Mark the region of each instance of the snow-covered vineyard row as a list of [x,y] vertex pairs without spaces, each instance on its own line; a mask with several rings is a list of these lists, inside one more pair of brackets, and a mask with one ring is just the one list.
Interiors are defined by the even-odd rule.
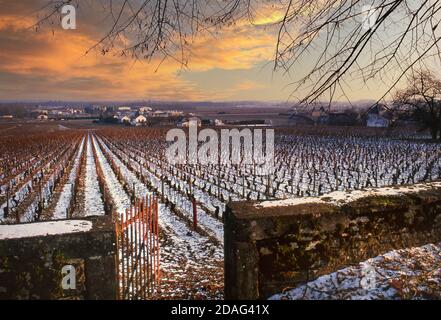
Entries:
[[[0,222],[22,222],[40,220],[46,217],[52,217],[51,208],[57,188],[64,185],[66,177],[69,173],[74,162],[73,158],[79,148],[81,141],[81,134],[77,132],[70,132],[63,135],[43,135],[39,138],[46,142],[44,145],[41,140],[38,144],[33,138],[25,143],[21,140],[22,136],[17,138],[16,145],[20,146],[32,153],[34,150],[32,146],[35,142],[41,148],[37,157],[26,157],[24,152],[22,161],[19,157],[5,157],[2,164],[3,172],[3,176],[2,185],[0,191]],[[15,169],[11,170],[11,163],[16,163],[19,169]],[[15,151],[14,143],[9,147]],[[10,152],[14,156],[14,151]],[[31,143],[30,147],[27,143]]]
[[1,147],[4,155],[10,148],[10,153],[0,159],[0,223],[35,221],[117,213],[122,214],[137,200],[156,195],[159,200],[160,255],[162,279],[157,298],[222,298],[223,286],[223,230],[222,217],[228,201],[276,199],[324,194],[330,191],[422,182],[441,178],[441,145],[386,138],[335,135],[291,135],[285,132],[276,135],[275,156],[276,171],[273,176],[258,176],[254,166],[218,165],[172,165],[166,161],[164,152],[167,146],[164,130],[145,128],[113,128],[90,131],[72,130],[26,137],[9,138]]
[[[157,298],[190,298],[199,295],[203,298],[222,298],[222,278],[223,274],[222,265],[222,246],[210,237],[192,230],[186,220],[177,215],[177,208],[167,201],[163,201],[159,206],[159,225],[161,229],[160,248],[161,272],[162,276],[160,292]],[[109,189],[115,204],[119,209],[130,204],[135,197],[142,198],[153,193],[161,196],[158,189],[153,186],[153,180],[148,180],[137,170],[132,167],[127,156],[114,147],[108,142],[104,142],[102,138],[96,137],[94,141]]]
[[239,167],[235,165],[173,165],[166,162],[164,150],[167,146],[164,135],[157,131],[149,129],[111,131],[105,132],[107,141],[116,147],[125,159],[130,162],[134,170],[142,171],[155,176],[157,181],[163,181],[166,188],[184,195],[191,194],[205,210],[217,216],[221,216],[227,202],[231,200],[257,200],[322,195],[333,191],[337,191],[394,185],[412,184],[441,178],[441,148],[440,144],[398,140],[387,138],[327,136],[297,136],[284,134],[276,136],[275,149],[275,170],[272,176],[259,176],[254,173],[255,167],[249,166]]

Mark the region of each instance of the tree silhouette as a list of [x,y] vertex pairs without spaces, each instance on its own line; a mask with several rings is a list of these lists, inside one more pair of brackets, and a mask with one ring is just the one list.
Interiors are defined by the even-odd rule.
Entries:
[[439,133],[441,138],[441,80],[437,79],[433,73],[427,70],[420,70],[413,72],[408,81],[407,88],[396,91],[394,102],[400,107],[407,108],[419,122],[423,125],[424,129],[429,129],[433,139],[437,139]]
[[[201,34],[209,34],[243,21],[252,27],[257,15],[271,15],[271,10],[281,12],[280,17],[265,27],[274,29],[274,69],[288,73],[306,68],[304,61],[313,62],[294,84],[292,97],[298,98],[301,102],[311,102],[325,99],[333,100],[336,93],[346,96],[345,92],[354,81],[366,84],[371,80],[384,82],[384,98],[416,67],[427,66],[433,58],[440,59],[439,28],[441,1],[437,0],[233,0],[145,0],[141,1],[119,0],[101,0],[104,9],[112,16],[113,24],[91,49],[97,49],[104,54],[114,50],[138,59],[150,60],[154,57],[160,57],[161,62],[169,58],[187,66],[193,40]],[[79,0],[48,0],[48,4],[42,10],[43,14],[37,26],[59,15],[60,9],[65,4],[81,5]],[[303,96],[295,97],[300,91]]]

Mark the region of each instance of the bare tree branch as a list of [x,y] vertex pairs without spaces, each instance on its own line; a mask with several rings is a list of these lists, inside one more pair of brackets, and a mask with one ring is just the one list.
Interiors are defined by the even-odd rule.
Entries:
[[[295,83],[292,97],[297,96],[301,102],[311,103],[326,98],[332,103],[337,91],[345,97],[346,83],[359,82],[366,85],[371,81],[382,81],[385,85],[383,98],[417,65],[426,65],[435,57],[441,62],[439,25],[441,17],[441,0],[223,0],[142,0],[102,0],[104,9],[108,10],[113,20],[112,26],[91,49],[98,50],[104,54],[115,50],[134,58],[151,60],[158,57],[161,63],[166,59],[172,59],[187,67],[193,41],[199,36],[212,33],[233,25],[238,22],[247,23],[249,27],[259,27],[253,20],[257,15],[269,17],[276,10],[283,13],[279,20],[268,22],[269,32],[274,33],[274,70],[293,71],[302,75]],[[42,8],[43,16],[38,26],[57,14],[62,6],[73,1],[48,0],[48,5]],[[314,62],[306,71],[305,61]]]

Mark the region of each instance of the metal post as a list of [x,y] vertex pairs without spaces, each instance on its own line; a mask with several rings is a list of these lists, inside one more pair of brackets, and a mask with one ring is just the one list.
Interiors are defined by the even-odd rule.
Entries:
[[192,197],[193,211],[193,229],[196,230],[197,228],[198,221],[197,220],[197,213],[196,200],[194,196]]
[[10,182],[9,182],[7,187],[6,194],[7,200],[6,213],[5,217],[6,219],[9,215],[10,208],[9,204],[10,198]]
[[139,275],[138,268],[138,237],[137,220],[138,210],[137,203],[135,203],[134,206],[134,216],[133,214],[132,219],[131,223],[133,227],[134,235],[134,239],[131,240],[134,241],[134,251],[132,255],[134,258],[134,265],[137,268],[132,271],[133,272],[134,282],[133,280],[135,290],[134,291],[134,296],[137,297],[139,293],[138,290],[139,290],[138,283],[138,273]]

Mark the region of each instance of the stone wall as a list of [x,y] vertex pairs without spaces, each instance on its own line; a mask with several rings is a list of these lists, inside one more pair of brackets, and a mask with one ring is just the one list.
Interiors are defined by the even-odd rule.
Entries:
[[392,250],[441,241],[441,182],[395,188],[386,188],[347,192],[335,192],[322,197],[260,202],[239,202],[230,204],[224,217],[225,233],[225,298],[230,299],[259,299],[266,298],[287,288],[292,288],[321,276]]
[[[113,299],[117,297],[115,261],[115,236],[113,224],[109,216],[84,218],[80,220],[53,221],[19,225],[0,225],[0,299]],[[62,287],[62,279],[69,273],[61,269],[69,265],[75,267],[75,289]],[[86,231],[81,227],[85,225],[91,226]],[[42,230],[40,234],[35,230]],[[4,234],[9,232],[10,236]]]

